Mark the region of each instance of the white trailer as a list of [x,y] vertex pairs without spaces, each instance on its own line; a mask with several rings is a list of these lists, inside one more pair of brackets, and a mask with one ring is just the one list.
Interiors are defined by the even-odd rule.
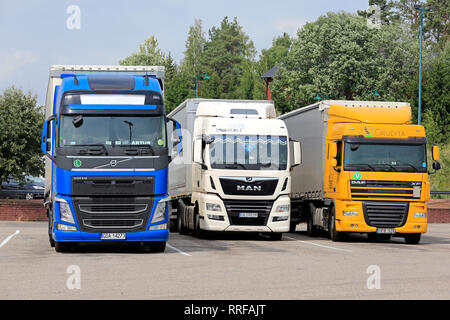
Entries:
[[[181,153],[169,166],[169,191],[172,207],[172,219],[177,221],[173,225],[181,234],[190,231],[199,236],[204,235],[205,231],[226,231],[268,233],[272,238],[281,239],[281,233],[289,231],[290,225],[290,201],[288,195],[290,191],[290,168],[300,163],[300,151],[299,142],[290,144],[286,126],[283,121],[277,120],[274,106],[272,101],[195,99],[188,99],[169,114],[169,117],[179,122],[181,126],[183,139],[179,149]],[[295,148],[294,157],[289,153]]]

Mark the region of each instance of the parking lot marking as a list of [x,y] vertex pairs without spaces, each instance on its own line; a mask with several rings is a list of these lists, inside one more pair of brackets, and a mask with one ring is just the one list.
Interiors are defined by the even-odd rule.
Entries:
[[20,233],[20,230],[15,230],[17,231],[13,234],[9,236],[4,240],[2,242],[0,245],[0,248],[4,246],[9,240],[15,236]]
[[348,252],[352,252],[352,250],[345,249],[328,246],[319,244],[309,241],[305,241],[294,238],[288,236],[284,236],[285,238],[297,241],[303,243],[304,243],[321,247],[335,250]]
[[187,256],[191,256],[191,255],[175,247],[174,247],[171,245],[167,243],[166,245],[170,248],[174,250],[183,255]]

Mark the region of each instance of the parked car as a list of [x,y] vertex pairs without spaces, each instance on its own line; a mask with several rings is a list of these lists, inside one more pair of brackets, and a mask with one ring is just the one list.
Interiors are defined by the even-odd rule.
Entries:
[[44,186],[45,180],[41,177],[26,176],[19,180],[12,177],[8,177],[7,180],[1,183],[0,194],[0,198],[24,198],[30,200],[36,198],[43,198],[44,192]]

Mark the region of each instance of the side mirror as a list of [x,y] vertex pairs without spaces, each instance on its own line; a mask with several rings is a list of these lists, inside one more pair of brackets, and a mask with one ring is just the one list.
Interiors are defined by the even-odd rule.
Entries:
[[[171,140],[172,144],[172,148],[178,147],[177,148],[177,153],[180,154],[183,152],[182,144],[181,126],[179,122],[175,120],[170,118],[166,118],[166,121],[169,122],[169,121],[172,122],[172,138]],[[174,139],[173,135],[175,132],[176,136]]]
[[437,146],[433,146],[432,149],[432,157],[434,161],[439,161],[439,147]]
[[330,143],[329,148],[329,156],[331,159],[335,159],[337,156],[337,144],[335,142],[331,142],[333,143]]
[[193,162],[199,164],[203,164],[202,157],[202,143],[203,143],[202,139],[198,139],[198,138],[194,140],[194,152],[193,150],[194,157]]
[[436,171],[441,169],[441,167],[440,162],[436,161],[432,164],[432,168]]
[[293,167],[297,166],[301,164],[301,146],[300,142],[296,141],[292,141],[292,145],[291,146],[293,151],[292,155],[293,157],[293,161],[291,166]]
[[52,148],[52,131],[51,122],[55,120],[56,120],[56,115],[52,115],[44,122],[43,126],[41,144],[41,151],[47,156],[51,159],[53,159],[53,156],[48,152],[51,152]]

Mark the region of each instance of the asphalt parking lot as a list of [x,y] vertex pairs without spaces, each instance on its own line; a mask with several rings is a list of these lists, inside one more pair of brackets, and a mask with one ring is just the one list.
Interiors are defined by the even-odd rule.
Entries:
[[450,299],[450,224],[431,224],[419,245],[406,245],[402,238],[394,238],[390,241],[378,243],[369,242],[364,235],[355,235],[345,242],[333,242],[324,238],[309,238],[304,231],[304,226],[300,225],[295,233],[284,234],[282,241],[272,241],[259,237],[244,235],[224,235],[209,241],[172,233],[165,253],[159,254],[137,251],[121,245],[105,246],[86,246],[72,252],[63,254],[55,252],[48,243],[46,222],[17,222],[1,221],[0,226],[0,299],[224,299],[229,300],[258,299]]

